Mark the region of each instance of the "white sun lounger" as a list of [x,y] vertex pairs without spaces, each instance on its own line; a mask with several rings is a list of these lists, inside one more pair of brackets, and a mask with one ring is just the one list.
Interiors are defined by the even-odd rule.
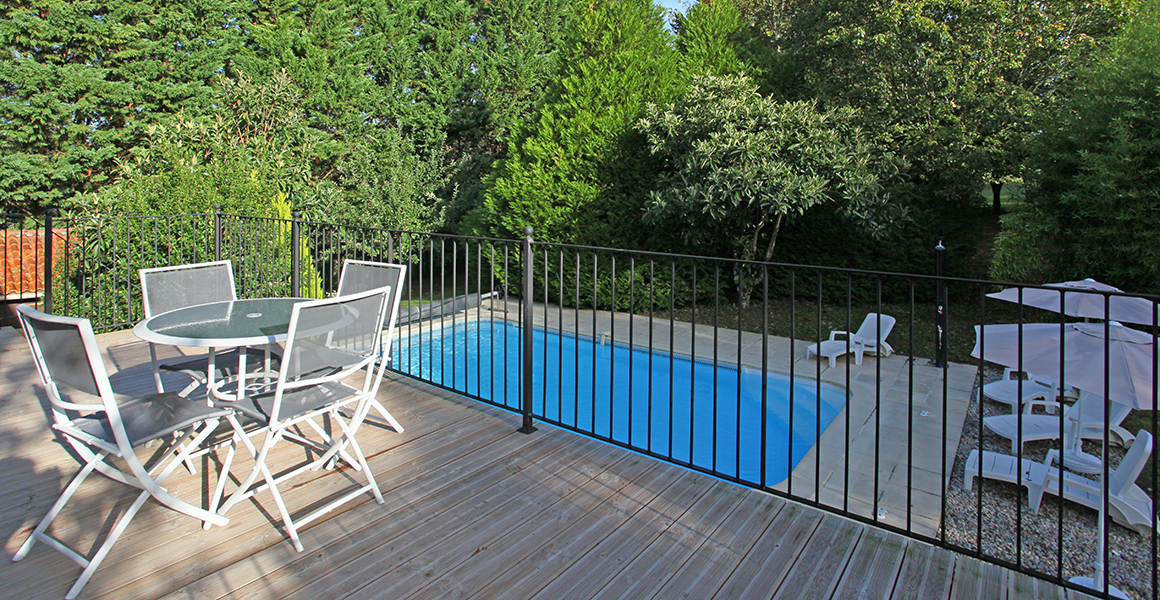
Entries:
[[[885,341],[896,322],[895,317],[873,313],[868,313],[857,332],[852,334],[846,331],[831,331],[828,340],[807,347],[807,358],[816,356],[828,358],[831,369],[835,367],[837,358],[849,352],[855,354],[855,364],[861,365],[864,354],[868,353],[878,356],[888,356],[893,353],[892,347]],[[881,322],[881,335],[878,328],[879,321]]]
[[[1151,453],[1153,439],[1148,432],[1141,430],[1136,436],[1128,453],[1117,468],[1110,472],[1109,504],[1113,521],[1144,535],[1150,535],[1152,524],[1148,516],[1152,514],[1152,504],[1149,498],[1135,482]],[[1059,495],[1059,469],[1030,459],[1019,461],[1013,456],[987,451],[972,450],[966,461],[963,486],[965,490],[971,490],[975,479],[980,473],[980,460],[982,465],[981,476],[990,479],[1018,484],[1028,488],[1028,503],[1031,511],[1037,514],[1044,493]],[[1064,471],[1063,498],[1098,511],[1100,506],[1100,482]]]
[[[1054,414],[1057,406],[1056,402],[1060,396],[1057,382],[1030,374],[1025,379],[1021,372],[1006,368],[1001,379],[982,385],[982,394],[984,398],[1011,406],[1013,414],[1025,403],[1035,400],[1045,401],[1044,405],[1050,414]],[[1063,397],[1073,399],[1077,398],[1078,392],[1068,385],[1063,392]]]

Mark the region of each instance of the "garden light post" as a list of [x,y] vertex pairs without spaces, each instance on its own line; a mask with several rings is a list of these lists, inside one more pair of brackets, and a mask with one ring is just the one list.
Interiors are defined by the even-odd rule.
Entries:
[[940,367],[947,367],[947,293],[945,277],[946,273],[945,259],[946,249],[943,243],[944,238],[940,237],[935,248],[936,262],[936,301],[937,305],[936,324],[936,351],[935,358],[932,362],[933,366]]

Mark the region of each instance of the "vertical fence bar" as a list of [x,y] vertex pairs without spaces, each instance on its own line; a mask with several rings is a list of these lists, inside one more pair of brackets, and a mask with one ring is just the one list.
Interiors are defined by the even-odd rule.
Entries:
[[761,351],[761,422],[760,445],[760,464],[759,483],[762,488],[767,487],[767,461],[768,411],[769,339],[769,314],[770,310],[769,293],[769,269],[767,264],[762,264],[763,298],[762,310]]
[[53,309],[53,263],[52,259],[53,253],[53,219],[58,213],[57,209],[50,209],[45,212],[44,239],[44,254],[43,258],[44,280],[43,284],[44,288],[44,312],[52,313]]
[[291,296],[295,297],[299,294],[300,272],[300,254],[299,250],[300,228],[300,212],[296,210],[292,212],[291,235]]
[[214,207],[214,251],[215,261],[219,261],[222,260],[222,220],[221,205],[217,203]]
[[536,431],[532,421],[533,401],[533,340],[532,323],[534,315],[532,300],[533,280],[533,265],[534,257],[532,251],[533,237],[533,228],[529,226],[525,228],[525,237],[523,241],[523,316],[521,320],[522,338],[523,343],[522,354],[523,365],[522,370],[523,385],[522,390],[522,426],[518,431],[525,434],[529,434]]

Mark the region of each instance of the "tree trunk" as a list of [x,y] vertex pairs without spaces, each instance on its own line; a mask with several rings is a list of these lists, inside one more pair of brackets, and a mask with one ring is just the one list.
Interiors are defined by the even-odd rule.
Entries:
[[991,187],[993,195],[993,211],[997,213],[1002,212],[1001,201],[1001,190],[1003,186],[1003,182],[991,182]]
[[[741,264],[736,264],[734,271],[735,284],[738,291],[738,303],[740,309],[746,309],[749,305],[755,285],[751,282],[757,281],[758,277],[749,277],[747,282],[746,273],[747,267]],[[777,215],[774,223],[770,241],[766,248],[763,260],[768,263],[771,259],[780,229],[780,225],[782,221],[782,215]],[[749,261],[756,260],[759,231],[764,227],[765,220],[763,219],[741,259]]]

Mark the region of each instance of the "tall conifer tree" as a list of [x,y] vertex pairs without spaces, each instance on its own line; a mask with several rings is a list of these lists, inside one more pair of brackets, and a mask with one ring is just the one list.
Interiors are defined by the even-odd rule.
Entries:
[[218,73],[230,71],[230,58],[243,50],[240,38],[243,27],[240,22],[223,27],[223,16],[233,14],[234,0],[205,0],[177,4],[147,0],[110,3],[49,1],[7,8],[0,24],[0,42],[7,52],[0,64],[0,197],[4,209],[33,209],[70,204],[76,195],[94,189],[111,176],[117,159],[143,139],[143,128],[181,110],[194,114],[208,109],[207,83]]
[[683,79],[661,9],[647,0],[592,0],[578,7],[579,12],[560,56],[561,70],[545,98],[535,123],[512,144],[509,157],[502,162],[481,209],[476,215],[477,231],[511,238],[522,236],[525,225],[535,227],[538,239],[566,242],[631,244],[640,231],[631,227],[640,213],[655,171],[642,139],[632,128],[648,103],[669,101],[679,93]]

